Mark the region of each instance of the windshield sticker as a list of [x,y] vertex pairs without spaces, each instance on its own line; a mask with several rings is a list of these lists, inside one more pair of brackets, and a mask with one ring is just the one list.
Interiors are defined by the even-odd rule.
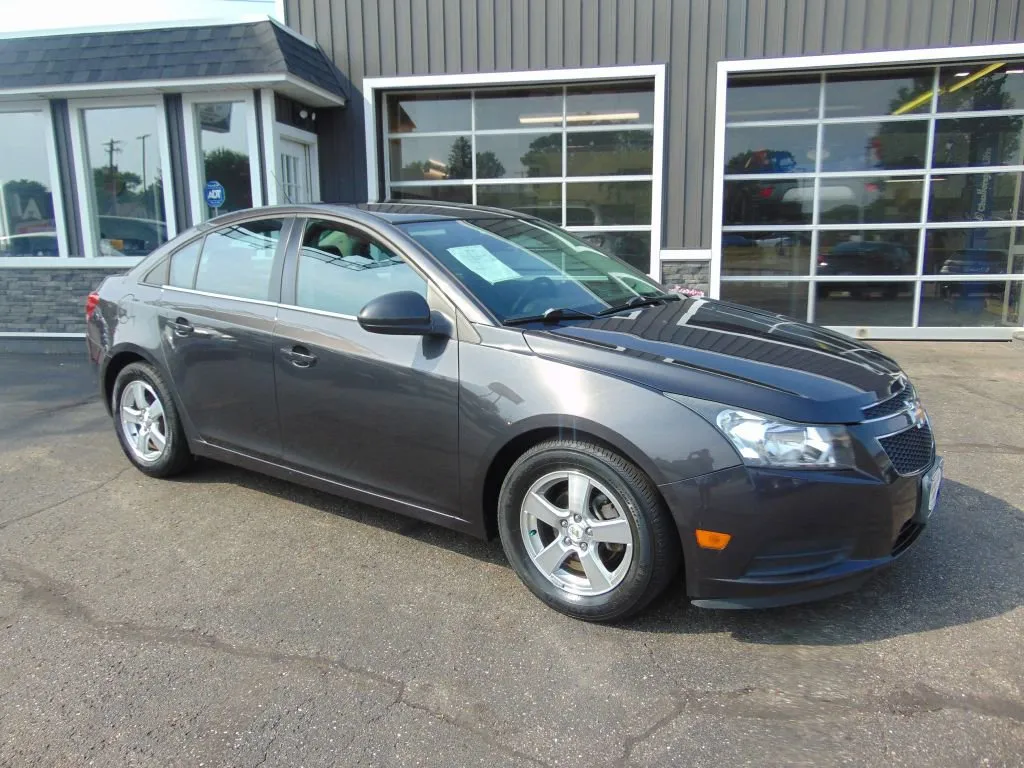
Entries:
[[481,245],[468,245],[462,246],[449,247],[447,251],[461,263],[480,277],[492,284],[507,280],[520,278],[521,276],[495,256],[485,247]]

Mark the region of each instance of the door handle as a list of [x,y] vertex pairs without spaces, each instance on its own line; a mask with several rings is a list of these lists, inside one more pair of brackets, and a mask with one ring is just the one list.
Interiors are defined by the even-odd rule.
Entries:
[[195,329],[187,319],[180,317],[175,320],[168,323],[178,337],[184,337],[193,334]]
[[289,360],[293,366],[300,368],[309,368],[316,364],[318,359],[316,355],[310,353],[306,347],[300,345],[296,345],[290,348],[286,347],[281,348],[281,352],[285,358]]

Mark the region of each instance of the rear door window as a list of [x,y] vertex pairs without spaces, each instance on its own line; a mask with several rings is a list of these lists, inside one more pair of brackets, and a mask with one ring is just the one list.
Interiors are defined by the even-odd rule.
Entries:
[[230,226],[211,232],[206,236],[199,259],[194,289],[227,296],[265,301],[269,300],[274,260],[284,223],[284,219],[262,219]]
[[196,266],[204,239],[200,238],[181,248],[171,256],[169,274],[167,280],[167,285],[183,288],[193,288]]

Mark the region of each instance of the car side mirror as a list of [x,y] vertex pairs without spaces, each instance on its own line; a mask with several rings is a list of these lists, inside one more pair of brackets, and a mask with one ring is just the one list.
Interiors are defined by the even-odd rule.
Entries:
[[378,296],[366,304],[359,313],[357,320],[360,326],[368,332],[391,335],[444,335],[443,324],[436,322],[425,298],[415,291],[399,291]]

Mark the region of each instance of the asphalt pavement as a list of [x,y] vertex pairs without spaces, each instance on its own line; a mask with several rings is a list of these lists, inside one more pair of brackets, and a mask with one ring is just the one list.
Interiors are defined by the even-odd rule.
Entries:
[[501,547],[226,465],[204,462],[181,480],[155,481],[132,469],[122,454],[82,357],[0,356],[0,766],[735,766],[746,765],[967,766],[1024,765],[1024,343],[881,343],[907,367],[932,417],[948,476],[934,521],[906,557],[854,594],[820,603],[772,611],[718,612],[691,608],[678,588],[641,618],[619,626],[588,625],[553,613],[523,589],[503,558]]

